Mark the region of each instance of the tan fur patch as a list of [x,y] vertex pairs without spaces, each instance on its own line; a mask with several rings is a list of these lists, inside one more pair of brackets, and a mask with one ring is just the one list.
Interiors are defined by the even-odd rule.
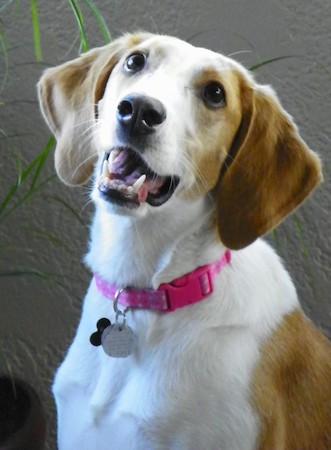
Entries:
[[107,45],[90,51],[73,60],[51,69],[47,69],[43,75],[38,85],[40,102],[45,119],[57,139],[57,145],[55,153],[55,167],[60,178],[66,183],[72,185],[81,184],[87,181],[91,174],[98,155],[93,145],[93,140],[86,134],[86,130],[91,128],[97,114],[97,102],[102,98],[107,80],[113,68],[124,51],[140,42],[146,35],[126,35]]
[[[130,47],[128,48],[133,47],[141,43],[143,39],[142,35],[138,34],[133,34],[135,35],[129,35],[128,37],[127,46]],[[147,33],[144,35],[147,36]]]
[[238,74],[241,81],[242,120],[223,171],[218,190],[217,222],[221,238],[224,244],[233,249],[240,249],[250,244],[257,238],[276,226],[284,217],[301,203],[321,179],[321,166],[318,158],[306,145],[299,135],[296,127],[289,116],[283,109],[270,89],[256,85],[251,85],[243,76]]
[[261,420],[261,430],[259,446],[259,450],[331,450],[331,345],[323,335],[306,319],[301,311],[297,311],[287,316],[262,349],[259,363],[254,376],[252,388],[253,402]]
[[230,148],[240,121],[241,113],[240,91],[235,72],[231,70],[218,71],[213,68],[207,68],[194,79],[193,88],[197,93],[210,82],[218,82],[224,87],[226,98],[226,102],[225,106],[213,109],[206,107],[199,98],[195,104],[196,111],[195,115],[196,125],[194,140],[191,146],[188,150],[189,157],[193,163],[193,170],[195,173],[196,185],[188,192],[186,192],[185,198],[193,200],[214,188],[218,181],[221,168]]

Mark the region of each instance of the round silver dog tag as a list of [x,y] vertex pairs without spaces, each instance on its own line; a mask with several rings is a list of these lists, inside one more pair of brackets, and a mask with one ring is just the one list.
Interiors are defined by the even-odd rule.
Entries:
[[125,324],[120,324],[116,323],[106,328],[102,334],[101,341],[102,346],[105,353],[112,357],[117,358],[124,358],[129,356],[134,350],[136,343],[136,337],[133,331],[130,327]]

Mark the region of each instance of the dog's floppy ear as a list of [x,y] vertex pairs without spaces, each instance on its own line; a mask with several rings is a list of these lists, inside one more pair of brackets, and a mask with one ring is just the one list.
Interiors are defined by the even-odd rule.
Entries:
[[222,242],[231,249],[239,249],[248,245],[273,228],[289,213],[299,205],[322,178],[320,162],[316,154],[311,151],[300,137],[297,128],[288,114],[283,110],[271,88],[251,84],[242,77],[241,88],[242,120],[228,156],[224,164],[217,190],[217,223]]
[[94,49],[73,60],[54,68],[47,69],[38,84],[38,91],[41,108],[46,121],[57,140],[55,155],[55,165],[58,175],[66,184],[73,185],[81,184],[89,179],[97,156],[96,151],[93,147],[92,135],[97,103],[103,96],[105,86],[111,71],[117,62],[122,52],[131,45],[137,44],[141,40],[138,36],[126,35],[105,46]]

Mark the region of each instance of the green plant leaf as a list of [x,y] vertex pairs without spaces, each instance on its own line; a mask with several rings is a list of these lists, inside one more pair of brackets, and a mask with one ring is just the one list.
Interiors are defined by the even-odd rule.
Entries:
[[44,167],[50,153],[54,148],[55,146],[55,140],[54,136],[51,136],[46,144],[46,145],[40,154],[38,155],[37,160],[37,166],[31,183],[30,190],[34,189],[42,171],[43,167]]
[[0,129],[0,134],[2,139],[3,138],[8,139],[8,137],[3,129]]
[[268,60],[262,61],[254,65],[249,68],[250,71],[254,71],[259,69],[264,66],[275,62],[287,59],[299,57],[299,55],[286,55],[288,56],[283,56],[272,58]]
[[278,254],[280,251],[280,243],[278,230],[276,229],[277,228],[273,229],[271,233],[272,233],[272,236],[274,240],[275,246],[277,250]]
[[78,4],[75,0],[68,0],[71,7],[73,11],[77,24],[79,32],[80,38],[80,49],[82,52],[86,52],[89,48],[86,35],[85,27],[83,19],[83,16]]
[[16,386],[14,380],[14,376],[12,368],[8,360],[8,358],[5,352],[1,346],[0,347],[0,361],[3,361],[3,365],[5,366],[6,370],[1,369],[1,375],[3,375],[5,371],[6,372],[7,372],[9,376],[12,381],[12,385],[15,397],[17,396],[16,390]]
[[[24,170],[22,170],[20,160],[18,160],[17,179],[8,191],[4,198],[0,203],[0,222],[21,204],[29,198],[36,192],[47,182],[54,177],[53,175],[45,180],[37,186],[37,182],[50,152],[54,148],[55,140],[51,135],[44,149],[34,158],[32,162],[28,164]],[[25,193],[22,198],[17,201],[12,207],[8,209],[9,203],[16,199],[16,195],[18,191],[31,174],[32,178],[31,185]],[[34,175],[32,174],[35,169]]]
[[3,55],[4,63],[4,71],[2,76],[2,80],[0,88],[1,93],[6,83],[8,76],[8,69],[9,65],[8,60],[8,53],[5,36],[4,32],[1,28],[0,33],[0,44],[1,54]]
[[41,45],[40,32],[39,25],[38,10],[36,2],[36,0],[30,0],[31,14],[32,23],[33,37],[35,56],[36,60],[39,62],[43,60],[42,53]]
[[45,185],[56,177],[55,173],[54,173],[45,179],[32,190],[28,190],[20,199],[9,208],[6,211],[4,210],[9,202],[14,196],[17,190],[15,186],[9,191],[10,199],[5,198],[5,201],[2,202],[0,206],[0,223],[4,221],[4,219],[8,216],[21,205],[27,202],[30,198],[41,190]]
[[0,13],[7,7],[12,3],[15,1],[16,1],[17,4],[17,0],[8,0],[8,1],[3,4],[0,8]]
[[61,274],[56,274],[50,273],[34,268],[30,268],[28,269],[23,267],[21,268],[17,268],[10,269],[4,270],[0,270],[0,278],[5,277],[29,276],[36,277],[47,283],[47,284],[55,286],[61,289],[64,293],[68,294],[78,300],[80,300],[78,296],[73,292],[71,290],[67,284],[60,280],[66,279],[68,281],[77,281],[69,277],[65,277]]
[[62,276],[56,275],[42,271],[42,270],[31,268],[32,269],[21,268],[18,268],[14,269],[10,269],[2,271],[0,271],[0,278],[3,277],[29,276],[34,276],[48,282],[48,283],[58,285],[62,287],[66,287],[63,283],[59,282],[57,278],[62,278]]
[[59,203],[67,209],[78,221],[81,225],[85,227],[86,225],[85,221],[82,219],[80,215],[71,205],[61,198],[57,196],[53,195],[50,195],[45,198],[53,199],[52,200]]
[[308,248],[305,240],[304,235],[303,226],[301,221],[297,214],[294,213],[292,216],[293,219],[297,229],[300,243],[301,252],[303,256],[306,268],[306,272],[311,285],[315,290],[313,273],[312,268],[310,261]]
[[103,37],[104,41],[106,44],[111,42],[112,38],[111,39],[111,34],[103,16],[93,2],[93,1],[89,0],[85,0],[85,2],[88,6],[92,12],[97,21]]

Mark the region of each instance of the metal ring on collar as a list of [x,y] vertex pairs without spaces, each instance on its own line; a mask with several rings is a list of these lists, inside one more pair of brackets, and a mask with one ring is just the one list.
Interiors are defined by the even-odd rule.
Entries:
[[124,325],[126,320],[126,315],[130,308],[128,307],[126,307],[123,311],[118,308],[118,304],[119,298],[122,293],[124,290],[124,288],[120,288],[122,289],[118,289],[115,293],[113,303],[113,308],[116,315],[116,323],[118,323],[118,320],[121,315],[123,317],[123,321],[122,325]]

